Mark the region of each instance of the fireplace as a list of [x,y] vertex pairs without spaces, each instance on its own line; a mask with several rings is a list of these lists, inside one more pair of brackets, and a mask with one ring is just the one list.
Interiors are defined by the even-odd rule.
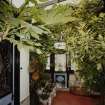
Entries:
[[64,72],[57,73],[55,71],[54,76],[54,82],[56,83],[56,87],[59,88],[67,88],[67,74],[68,73]]

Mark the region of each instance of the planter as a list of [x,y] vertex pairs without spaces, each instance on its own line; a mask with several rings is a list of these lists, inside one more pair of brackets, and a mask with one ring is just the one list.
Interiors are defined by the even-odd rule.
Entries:
[[48,100],[48,105],[51,105],[52,103],[52,97],[50,96]]
[[41,95],[43,92],[43,88],[39,89],[36,90],[38,91],[36,91],[38,95]]
[[32,80],[38,80],[39,78],[39,73],[37,72],[33,72],[32,75]]
[[48,99],[45,100],[41,99],[40,98],[40,102],[44,105],[48,105]]
[[88,96],[90,94],[86,91],[88,90],[84,87],[72,87],[70,90],[71,93],[78,95]]

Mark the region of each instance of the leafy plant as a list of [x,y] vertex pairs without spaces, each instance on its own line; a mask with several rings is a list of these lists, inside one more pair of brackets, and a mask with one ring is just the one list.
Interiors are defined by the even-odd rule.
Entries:
[[[67,29],[66,27],[65,33],[67,33],[65,40],[67,44],[67,49],[71,54],[71,56],[73,59],[78,65],[78,67],[81,78],[85,79],[84,80],[85,85],[90,89],[96,92],[96,91],[100,93],[103,96],[105,96],[105,80],[103,77],[105,70],[105,49],[105,35],[104,31],[105,25],[105,21],[104,16],[105,18],[105,13],[100,12],[97,16],[97,8],[103,6],[101,5],[96,5],[99,4],[97,0],[97,2],[89,1],[91,2],[81,4],[79,7],[77,7],[74,13],[74,15],[80,19],[80,21],[76,23],[76,22],[74,23],[70,23],[66,25]],[[76,25],[74,26],[73,24],[74,24]],[[104,102],[103,105],[105,104]]]
[[[87,0],[86,1],[82,0],[79,6],[71,6],[70,8],[72,12],[71,13],[68,17],[72,17],[76,18],[74,20],[76,21],[69,21],[62,25],[62,24],[51,26],[49,26],[50,30],[54,33],[55,37],[55,39],[58,38],[59,40],[59,33],[60,35],[62,31],[64,33],[63,38],[67,45],[67,51],[71,54],[71,58],[77,63],[79,72],[82,79],[83,77],[84,81],[84,82],[88,89],[99,92],[102,96],[105,92],[105,86],[104,82],[105,80],[103,77],[105,70],[105,48],[105,26],[105,13],[102,12],[104,11],[98,11],[98,9],[103,7],[103,2],[101,2],[94,0],[91,1]],[[102,83],[103,85],[103,86],[101,85]]]
[[[0,10],[1,16],[0,21],[1,25],[0,23],[0,32],[1,40],[5,40],[4,39],[8,40],[13,43],[19,46],[18,47],[18,48],[25,47],[30,49],[40,54],[40,53],[44,52],[46,52],[50,50],[50,46],[52,46],[53,40],[52,41],[52,36],[50,36],[50,32],[47,28],[42,25],[34,24],[33,19],[29,14],[28,16],[28,11],[24,13],[23,11],[24,11],[28,8],[30,7],[27,7],[27,3],[25,3],[22,7],[18,9],[14,7],[10,4],[9,5],[8,1],[1,0],[0,3],[0,8],[3,8],[1,9]],[[49,42],[49,44],[50,45],[46,47],[46,45],[47,43],[47,46]],[[49,39],[50,40],[50,44],[49,41]],[[45,47],[46,49],[46,51],[45,51]],[[36,21],[35,23],[37,23]],[[43,37],[44,36],[46,37]]]

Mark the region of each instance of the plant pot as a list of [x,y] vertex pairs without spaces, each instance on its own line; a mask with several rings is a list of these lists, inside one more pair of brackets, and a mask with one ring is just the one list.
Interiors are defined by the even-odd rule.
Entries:
[[33,72],[32,75],[32,80],[38,80],[39,78],[39,73],[37,72]]
[[48,100],[48,105],[51,105],[52,103],[52,97],[50,96]]
[[88,96],[89,95],[86,88],[84,87],[72,87],[70,90],[71,93],[78,95]]
[[44,105],[48,105],[48,99],[45,100],[41,99],[40,98],[40,102]]
[[39,89],[37,89],[37,94],[40,95],[43,93],[43,88]]

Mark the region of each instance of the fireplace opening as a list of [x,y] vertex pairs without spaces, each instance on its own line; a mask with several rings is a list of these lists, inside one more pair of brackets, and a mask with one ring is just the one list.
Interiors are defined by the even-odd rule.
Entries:
[[56,83],[56,87],[59,88],[67,88],[67,73],[62,72],[60,73],[54,73],[54,82]]

